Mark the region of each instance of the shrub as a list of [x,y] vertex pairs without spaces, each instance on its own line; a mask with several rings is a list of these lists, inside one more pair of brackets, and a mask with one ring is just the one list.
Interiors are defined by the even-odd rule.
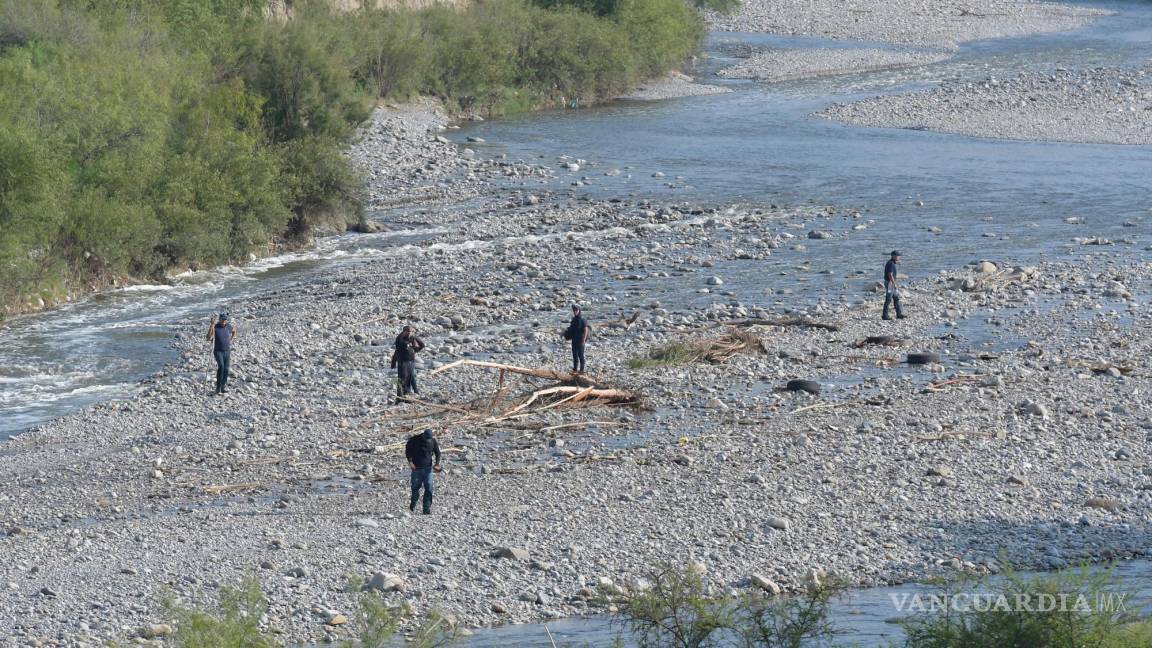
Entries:
[[631,638],[642,648],[706,648],[724,646],[741,646],[747,648],[798,648],[817,645],[836,634],[829,619],[830,601],[843,591],[843,585],[835,581],[814,584],[802,596],[779,599],[768,599],[758,595],[749,595],[735,600],[710,596],[703,576],[691,570],[664,566],[650,574],[652,585],[649,589],[627,596],[620,608],[620,616]]
[[[1009,570],[997,581],[960,580],[946,585],[939,592],[940,597],[964,597],[956,600],[973,600],[973,596],[984,596],[983,601],[997,601],[1004,596],[1005,605],[984,605],[977,609],[964,609],[960,606],[943,605],[917,614],[901,623],[906,633],[905,645],[911,648],[1023,648],[1035,646],[1050,648],[1133,648],[1150,645],[1147,640],[1152,634],[1152,625],[1132,618],[1129,614],[1097,605],[1108,594],[1128,594],[1116,591],[1117,584],[1110,570],[1091,571],[1085,566],[1048,575],[1024,576]],[[1040,604],[1044,600],[1052,601],[1052,605]]]

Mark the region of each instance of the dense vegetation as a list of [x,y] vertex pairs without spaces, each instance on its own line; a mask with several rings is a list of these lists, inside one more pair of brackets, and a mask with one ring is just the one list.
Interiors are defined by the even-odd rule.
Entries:
[[684,0],[490,0],[457,8],[337,13],[322,1],[293,3],[289,19],[268,19],[264,0],[0,0],[0,313],[52,301],[125,277],[151,278],[172,269],[241,262],[268,249],[270,242],[302,240],[320,224],[342,225],[359,217],[358,178],[340,153],[377,100],[429,95],[442,98],[451,109],[489,114],[594,101],[673,68],[695,52],[704,32],[699,17]]

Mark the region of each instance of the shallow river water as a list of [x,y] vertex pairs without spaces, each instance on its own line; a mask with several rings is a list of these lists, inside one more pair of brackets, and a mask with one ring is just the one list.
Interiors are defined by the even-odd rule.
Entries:
[[[481,153],[553,164],[562,153],[589,161],[577,175],[562,171],[550,189],[594,196],[647,196],[705,204],[828,204],[861,211],[868,229],[813,251],[811,269],[793,269],[788,281],[798,303],[815,295],[839,300],[858,295],[891,248],[901,248],[913,279],[980,259],[1009,259],[1016,263],[1089,254],[1071,241],[1075,237],[1131,238],[1136,244],[1101,253],[1146,254],[1152,231],[1152,148],[991,140],[918,131],[851,127],[809,116],[829,103],[929,86],[947,78],[1005,78],[1026,70],[1134,64],[1152,57],[1152,2],[1090,3],[1119,12],[1079,32],[968,44],[951,60],[919,68],[769,84],[718,79],[714,71],[734,62],[732,45],[845,46],[849,43],[748,34],[712,34],[707,57],[695,72],[706,82],[729,86],[731,93],[650,103],[622,102],[599,108],[550,112],[471,124],[451,134],[452,138],[482,137]],[[166,286],[147,286],[106,293],[41,315],[14,318],[0,329],[0,438],[99,401],[128,394],[146,377],[177,357],[168,342],[179,328],[269,290],[302,281],[334,263],[350,263],[420,241],[424,231],[394,231],[372,236],[325,239],[315,251],[261,262],[255,266],[182,275]],[[873,646],[892,637],[890,589],[858,591],[837,609],[837,619],[854,630],[844,640]],[[563,645],[606,645],[615,633],[604,620],[557,621],[549,627]],[[541,625],[488,630],[473,638],[473,646],[548,645]],[[690,304],[694,293],[671,282],[647,297]],[[754,277],[735,267],[724,270],[726,286],[770,282],[762,268]],[[1124,574],[1147,593],[1152,587],[1147,564],[1125,565]],[[779,307],[781,301],[762,289],[765,303]],[[1071,215],[1083,219],[1084,226],[1064,223]],[[584,175],[589,181],[581,187],[569,186]],[[388,211],[375,216],[387,225]]]

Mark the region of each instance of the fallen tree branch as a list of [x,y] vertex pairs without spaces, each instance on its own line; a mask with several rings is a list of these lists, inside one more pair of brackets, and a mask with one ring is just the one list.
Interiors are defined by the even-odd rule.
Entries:
[[819,322],[807,318],[795,317],[788,318],[776,318],[772,319],[762,318],[755,318],[726,322],[723,324],[739,327],[762,326],[814,328],[835,332],[840,330],[839,325]]
[[858,401],[847,401],[843,402],[829,403],[825,402],[817,403],[795,409],[787,414],[791,415],[806,411],[821,409],[830,409],[847,405],[858,404]]
[[241,483],[203,486],[202,488],[205,493],[212,494],[217,494],[247,490],[251,490],[259,488],[263,485],[261,483]]
[[546,368],[529,368],[512,365],[468,359],[462,359],[447,364],[428,372],[429,377],[463,366],[473,366],[498,370],[565,383],[573,383],[584,386],[597,386],[605,384],[586,375],[569,372],[558,371]]

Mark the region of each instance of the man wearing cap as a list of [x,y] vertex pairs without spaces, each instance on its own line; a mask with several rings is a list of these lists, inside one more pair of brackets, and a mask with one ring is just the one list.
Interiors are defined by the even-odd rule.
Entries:
[[394,352],[391,358],[391,367],[398,370],[398,383],[397,390],[399,398],[403,398],[411,393],[418,394],[415,366],[416,353],[424,349],[424,343],[415,335],[411,326],[405,325],[395,340],[394,347]]
[[405,451],[407,460],[412,470],[411,479],[411,495],[409,508],[411,512],[415,512],[415,507],[420,498],[420,492],[423,488],[422,512],[426,515],[431,513],[433,492],[432,481],[432,472],[440,470],[441,451],[431,429],[426,429],[420,434],[414,435],[407,440]]
[[894,304],[897,319],[901,319],[905,318],[901,308],[897,278],[898,265],[902,255],[899,251],[892,251],[890,259],[886,263],[884,271],[885,295],[885,300],[882,315],[882,320],[890,320],[889,311],[890,304]]
[[236,336],[237,330],[235,324],[231,322],[228,313],[224,312],[217,315],[213,314],[207,340],[213,343],[213,355],[217,365],[215,394],[219,395],[225,393],[230,371],[230,357],[231,345]]
[[572,308],[573,316],[568,327],[563,334],[564,338],[572,342],[573,373],[583,373],[585,369],[585,344],[589,336],[590,328],[586,320],[583,316],[579,305],[573,304]]

